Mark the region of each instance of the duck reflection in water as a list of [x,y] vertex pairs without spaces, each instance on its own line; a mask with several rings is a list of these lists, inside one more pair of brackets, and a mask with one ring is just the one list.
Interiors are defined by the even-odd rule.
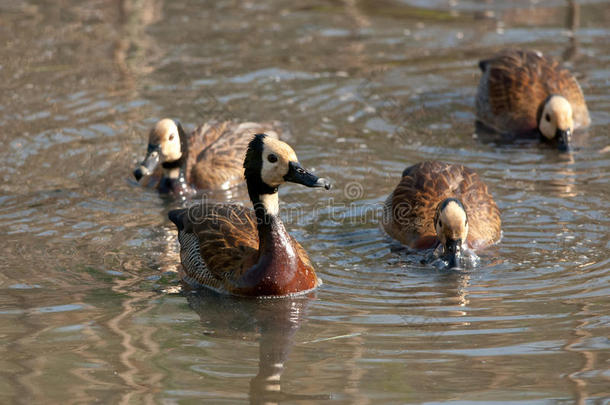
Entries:
[[236,298],[222,295],[206,289],[193,291],[187,295],[188,304],[200,317],[202,324],[213,327],[213,337],[234,338],[255,333],[259,333],[259,372],[250,382],[249,398],[251,404],[276,404],[284,401],[305,400],[319,401],[332,399],[329,394],[311,395],[292,394],[281,391],[281,376],[284,370],[284,365],[294,344],[294,336],[303,321],[309,301],[315,297],[314,293],[292,297],[265,299]]

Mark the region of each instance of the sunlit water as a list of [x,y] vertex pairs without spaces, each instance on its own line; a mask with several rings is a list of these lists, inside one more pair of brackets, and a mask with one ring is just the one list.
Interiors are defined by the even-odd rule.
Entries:
[[[474,2],[470,1],[217,2],[129,0],[118,2],[84,1],[58,4],[48,1],[0,3],[0,141],[0,252],[0,403],[237,403],[250,402],[319,403],[607,403],[609,394],[609,239],[610,97],[608,48],[610,3],[584,0],[578,8],[563,1]],[[176,233],[165,215],[177,204],[135,184],[129,176],[136,160],[144,156],[146,131],[159,117],[174,117],[190,128],[210,118],[279,119],[291,125],[295,148],[303,165],[332,180],[335,187],[328,192],[289,185],[280,189],[286,226],[310,253],[325,284],[314,293],[289,300],[233,300],[209,294],[178,293]],[[377,223],[382,203],[406,166],[425,159],[439,159],[469,165],[485,179],[502,212],[504,236],[500,244],[481,252],[479,268],[443,272],[388,240]],[[506,45],[534,47],[566,61],[579,77],[592,115],[593,127],[577,137],[577,150],[568,157],[535,142],[511,142],[474,136],[474,96],[478,79],[477,60]],[[247,202],[244,188],[208,197]]]

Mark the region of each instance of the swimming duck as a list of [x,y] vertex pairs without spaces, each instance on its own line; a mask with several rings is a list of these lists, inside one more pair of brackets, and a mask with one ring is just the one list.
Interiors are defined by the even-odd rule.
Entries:
[[463,251],[468,248],[473,249],[481,248],[498,242],[501,236],[501,223],[499,210],[486,186],[476,173],[466,167],[437,161],[426,161],[404,169],[400,182],[385,202],[382,225],[389,235],[403,244],[416,249],[427,249],[439,246],[440,254],[447,260],[450,267],[455,267],[459,262]]
[[538,132],[543,140],[548,140],[556,144],[561,151],[569,150],[571,139],[574,129],[586,127],[590,124],[590,118],[582,91],[575,77],[566,69],[562,68],[558,62],[535,51],[505,50],[489,59],[481,60],[479,64],[482,74],[478,88],[476,100],[477,120],[485,126],[497,132],[518,135]]
[[143,177],[154,173],[160,163],[162,168],[162,178],[157,187],[161,193],[171,192],[177,195],[187,195],[196,190],[229,189],[244,181],[241,166],[250,136],[263,131],[270,137],[279,139],[283,131],[280,123],[275,121],[262,123],[227,121],[211,121],[195,129],[190,135],[186,134],[179,122],[166,118],[157,122],[150,131],[147,154],[144,160],[134,171],[134,176],[138,181]]
[[254,210],[236,204],[212,204],[204,201],[189,208],[170,211],[169,218],[177,227],[184,281],[194,287],[202,286],[224,293],[243,296],[280,296],[314,289],[319,283],[311,262],[301,245],[288,234],[279,216],[278,187],[285,182],[292,182],[311,187],[330,188],[330,183],[323,178],[319,178],[301,166],[293,149],[285,143],[264,134],[258,134],[253,137],[248,146],[243,165],[249,197],[254,205]]

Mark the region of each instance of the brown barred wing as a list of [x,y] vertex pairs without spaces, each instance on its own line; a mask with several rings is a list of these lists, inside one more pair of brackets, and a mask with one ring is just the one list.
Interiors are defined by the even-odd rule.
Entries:
[[582,90],[578,82],[569,70],[563,68],[558,74],[557,84],[558,88],[557,94],[560,94],[567,99],[572,107],[573,112],[574,128],[584,128],[590,125],[591,120]]
[[258,251],[258,236],[256,226],[256,219],[252,210],[239,205],[227,204],[209,204],[201,203],[186,209],[171,211],[168,216],[178,226],[181,249],[181,259],[185,275],[184,279],[191,284],[198,284],[223,292],[231,292],[231,287],[256,260]]
[[486,62],[488,101],[495,121],[493,126],[501,132],[510,132],[515,133],[532,131],[537,128],[536,115],[538,107],[548,96],[547,88],[541,76],[546,74],[550,67],[541,54],[535,52],[515,50],[511,50],[503,52]]
[[461,171],[462,181],[459,194],[455,195],[462,200],[467,213],[469,225],[468,234],[468,242],[471,247],[476,248],[483,247],[498,242],[501,235],[501,223],[500,212],[495,202],[486,185],[475,172],[468,168],[460,165]]
[[278,138],[283,132],[278,123],[274,122],[261,124],[250,122],[223,121],[207,124],[198,129],[199,135],[205,141],[205,147],[199,150],[190,160],[188,164],[191,174],[190,179],[198,189],[228,189],[244,181],[242,165],[247,147],[253,136],[258,133],[265,133],[274,138]]
[[437,204],[449,192],[451,179],[446,178],[444,164],[437,162],[422,162],[406,169],[403,173],[403,177],[391,196],[392,223],[390,235],[404,244],[417,248],[427,248],[434,244],[436,239],[433,221]]

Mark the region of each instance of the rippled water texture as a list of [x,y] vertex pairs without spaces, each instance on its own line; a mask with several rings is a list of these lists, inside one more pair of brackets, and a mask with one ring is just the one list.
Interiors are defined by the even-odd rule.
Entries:
[[[0,402],[5,403],[302,403],[607,403],[610,394],[609,241],[610,98],[609,69],[610,2],[597,1],[406,1],[241,1],[83,0],[0,2],[0,162],[0,342]],[[277,119],[290,124],[300,161],[336,184],[330,192],[288,185],[279,192],[286,226],[310,253],[325,284],[315,294],[290,300],[258,301],[178,293],[176,233],[165,216],[176,204],[133,182],[130,176],[136,160],[144,156],[146,131],[161,116],[177,117],[189,129],[210,118]],[[484,177],[503,214],[503,242],[481,254],[481,267],[463,271],[438,271],[387,240],[377,225],[381,204],[406,166],[428,158],[467,164]],[[570,157],[535,142],[514,143],[474,136],[474,97],[479,75],[476,61],[507,45],[536,48],[563,60],[579,76],[594,124],[577,138],[577,149]],[[247,201],[244,188],[209,198]]]

